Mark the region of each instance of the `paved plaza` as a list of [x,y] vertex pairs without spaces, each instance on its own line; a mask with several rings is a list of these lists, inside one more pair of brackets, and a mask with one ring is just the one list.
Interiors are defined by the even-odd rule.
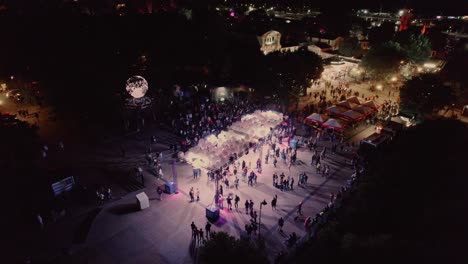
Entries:
[[[156,186],[164,184],[163,180],[155,178],[148,170],[144,174],[146,187],[139,191],[122,195],[122,198],[104,204],[95,211],[84,214],[72,223],[67,223],[71,228],[56,235],[60,246],[69,248],[73,255],[78,256],[77,263],[85,260],[89,263],[192,263],[197,251],[190,250],[191,236],[190,224],[193,220],[199,229],[206,225],[205,208],[214,201],[215,183],[208,179],[206,171],[202,170],[202,176],[194,179],[191,165],[181,162],[176,162],[177,177],[180,193],[169,195],[164,193],[162,201],[157,199]],[[239,173],[240,184],[237,191],[233,185],[234,176],[229,176],[231,182],[229,190],[225,189],[224,194],[238,195],[241,199],[238,210],[221,210],[220,218],[212,227],[212,231],[224,231],[238,238],[245,230],[245,224],[250,224],[250,216],[245,212],[244,199],[251,199],[255,204],[253,209],[260,213],[259,206],[261,201],[266,200],[269,204],[263,207],[261,219],[261,235],[266,239],[267,249],[272,257],[281,250],[287,250],[284,241],[290,233],[295,232],[300,236],[306,235],[303,222],[306,217],[315,216],[330,200],[330,193],[337,193],[351,176],[350,158],[352,154],[351,149],[340,154],[331,154],[331,141],[318,141],[318,152],[327,145],[327,155],[321,163],[330,165],[330,174],[327,178],[316,174],[316,169],[310,165],[312,153],[306,147],[298,148],[296,164],[289,169],[280,158],[275,169],[270,158],[268,165],[262,160],[262,172],[258,174],[257,184],[253,187],[248,186]],[[283,192],[272,185],[272,176],[274,172],[295,178],[294,190]],[[107,164],[117,164],[121,159],[120,170],[129,170],[135,161],[143,163],[143,155],[130,153],[127,158],[115,157]],[[150,207],[142,211],[135,210],[136,201],[135,194],[145,191],[150,198]],[[172,159],[166,150],[163,159],[164,180],[172,180]],[[89,232],[83,243],[73,243],[76,238],[76,232],[89,220]],[[251,150],[248,155],[244,155],[239,160],[255,166],[259,151],[255,153]],[[200,189],[200,201],[191,202],[188,194],[191,187]],[[309,177],[306,187],[297,187],[298,175],[305,171]],[[296,207],[299,202],[303,202],[303,215],[295,221]],[[280,217],[285,218],[284,233],[278,232],[277,222]],[[270,203],[274,195],[278,195],[277,210],[272,210]],[[112,152],[103,152],[99,154],[112,156]],[[287,147],[287,142],[283,141],[283,147]]]

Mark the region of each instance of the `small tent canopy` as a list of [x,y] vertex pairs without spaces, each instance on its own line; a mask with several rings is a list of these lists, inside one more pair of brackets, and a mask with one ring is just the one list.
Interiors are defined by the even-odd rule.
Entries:
[[366,102],[362,105],[370,107],[374,109],[378,109],[378,105],[372,100]]
[[347,111],[347,109],[342,107],[336,106],[332,106],[327,108],[327,111],[334,114],[340,114],[346,111]]
[[356,106],[357,106],[357,104],[347,101],[343,101],[341,102],[340,102],[336,105],[339,106],[343,107],[349,110]]
[[349,110],[347,111],[342,114],[344,117],[349,119],[353,121],[356,121],[362,118],[363,116],[364,118],[364,115],[358,112],[351,110]]
[[362,105],[360,105],[355,107],[351,110],[353,110],[362,114],[367,115],[375,111],[375,110],[370,107]]
[[335,119],[332,118],[328,120],[322,125],[326,128],[330,128],[339,130],[343,129],[343,126]]
[[317,113],[314,113],[310,115],[306,118],[306,122],[307,121],[313,122],[321,124],[325,122],[326,118]]
[[411,120],[409,118],[401,116],[396,116],[391,118],[391,121],[402,124],[403,125],[406,127],[412,126],[411,125]]
[[353,97],[349,97],[347,100],[348,102],[356,104],[360,104],[359,105],[363,103],[363,101],[357,97],[355,96],[351,96]]

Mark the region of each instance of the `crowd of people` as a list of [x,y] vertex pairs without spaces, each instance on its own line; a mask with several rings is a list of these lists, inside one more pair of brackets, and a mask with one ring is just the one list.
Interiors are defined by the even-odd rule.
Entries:
[[177,117],[172,120],[172,126],[176,134],[186,139],[182,143],[183,147],[186,149],[198,142],[198,140],[212,134],[218,135],[223,130],[234,122],[239,120],[244,115],[260,109],[261,105],[250,101],[225,101],[222,103],[217,103],[213,101],[204,101],[206,102],[196,103],[187,111],[179,113]]

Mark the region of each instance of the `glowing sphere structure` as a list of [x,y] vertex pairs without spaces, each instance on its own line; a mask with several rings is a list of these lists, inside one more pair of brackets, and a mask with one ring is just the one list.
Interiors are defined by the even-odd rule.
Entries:
[[129,94],[131,96],[134,98],[143,98],[148,90],[148,83],[143,77],[139,76],[132,76],[127,80],[126,85],[126,90]]

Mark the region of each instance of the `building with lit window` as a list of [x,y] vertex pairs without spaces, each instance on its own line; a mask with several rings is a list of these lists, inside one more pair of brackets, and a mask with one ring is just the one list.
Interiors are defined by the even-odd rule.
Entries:
[[280,41],[281,39],[281,33],[277,31],[272,30],[263,34],[262,36],[258,37],[258,39],[260,46],[261,51],[265,54],[267,54],[271,52],[280,50],[282,46]]

